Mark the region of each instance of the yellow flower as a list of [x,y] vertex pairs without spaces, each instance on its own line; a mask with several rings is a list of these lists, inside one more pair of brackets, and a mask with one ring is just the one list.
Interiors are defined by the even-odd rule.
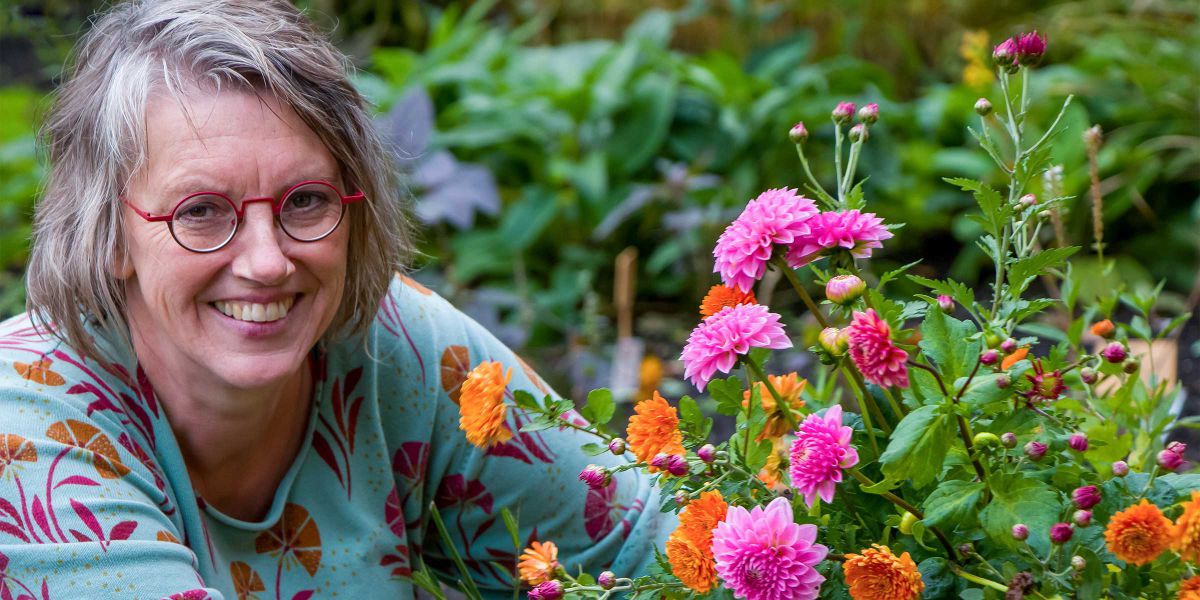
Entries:
[[553,573],[559,566],[557,559],[558,550],[555,544],[549,541],[545,542],[533,541],[529,547],[525,549],[519,558],[518,568],[520,577],[523,582],[531,586],[535,586],[553,578]]
[[1158,507],[1142,498],[1141,502],[1113,515],[1106,528],[1105,537],[1109,551],[1119,559],[1133,565],[1143,565],[1151,562],[1161,554],[1171,543],[1172,523],[1161,512]]
[[[678,430],[679,422],[676,410],[655,390],[652,398],[638,403],[634,407],[635,414],[630,418],[627,428],[627,444],[639,461],[648,463],[659,453],[684,455],[685,450],[682,444],[682,433]],[[658,468],[652,466],[647,469],[651,472],[657,472]]]
[[1200,563],[1200,491],[1193,491],[1190,500],[1182,503],[1184,511],[1175,523],[1172,538],[1172,548],[1180,555],[1183,560],[1195,563]]
[[[772,438],[778,438],[788,432],[789,427],[785,414],[778,408],[777,403],[766,386],[761,381],[757,385],[763,409],[768,416],[764,428],[757,437],[756,441]],[[807,380],[798,377],[795,371],[782,376],[768,375],[768,380],[779,394],[781,399],[795,412],[803,408],[806,404],[800,397],[807,384]],[[752,392],[746,389],[743,393],[743,407],[747,406]]]
[[504,425],[507,408],[504,402],[504,391],[512,375],[512,368],[505,374],[501,363],[492,361],[485,361],[476,366],[467,376],[461,387],[459,408],[460,412],[459,428],[464,431],[469,442],[480,448],[487,448],[507,441],[512,438],[512,432]]
[[993,71],[989,65],[990,53],[989,37],[986,30],[963,31],[959,52],[966,61],[962,74],[963,82],[971,88],[984,88],[994,80]]
[[908,552],[896,557],[886,545],[873,544],[873,548],[864,550],[861,554],[846,554],[843,569],[851,597],[855,600],[914,600],[920,597],[924,588],[920,573]]
[[783,458],[786,447],[782,439],[776,438],[772,440],[773,449],[771,453],[768,457],[766,464],[758,473],[758,479],[764,483],[767,487],[773,491],[782,491],[787,488],[783,475]]

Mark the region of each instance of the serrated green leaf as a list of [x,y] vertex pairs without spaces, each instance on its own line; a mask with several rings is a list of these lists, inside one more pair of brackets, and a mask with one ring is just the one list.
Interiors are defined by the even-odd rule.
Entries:
[[935,362],[944,380],[952,381],[967,375],[974,366],[979,356],[981,344],[979,340],[967,341],[971,336],[977,333],[975,325],[968,321],[961,321],[948,316],[939,310],[928,311],[920,328],[922,338],[918,344],[925,356]]
[[1016,297],[1023,293],[1030,283],[1046,269],[1060,265],[1069,257],[1079,250],[1078,246],[1047,249],[1024,258],[1014,261],[1008,268],[1007,279],[1012,295]]
[[975,180],[963,178],[943,178],[946,182],[973,193],[974,197],[982,212],[982,218],[981,223],[989,233],[997,237],[1002,235],[1004,227],[1011,216],[1012,211],[998,191],[983,183]]
[[597,456],[608,451],[607,446],[595,443],[582,444],[581,448],[585,453],[591,456]]
[[697,403],[689,396],[683,396],[679,402],[679,409],[681,424],[692,430],[698,430],[702,427],[704,416]]
[[1018,544],[1011,534],[1012,526],[1020,523],[1026,525],[1030,531],[1040,533],[1029,537],[1028,542],[1038,553],[1043,554],[1049,551],[1049,531],[1052,525],[1057,522],[1060,509],[1058,494],[1046,484],[1036,479],[1019,474],[1006,475],[994,471],[989,486],[995,496],[979,515],[984,530],[993,542],[1015,550]]
[[887,448],[879,458],[884,476],[896,480],[911,480],[915,487],[922,487],[932,481],[939,474],[949,446],[949,441],[953,433],[951,429],[951,417],[943,413],[938,405],[927,405],[918,408],[904,417],[894,430]]
[[924,503],[925,508],[924,521],[926,525],[932,527],[945,526],[948,531],[958,524],[969,526],[968,520],[976,514],[975,509],[985,488],[984,483],[960,480],[949,480],[941,483],[927,498]]
[[742,410],[742,384],[735,376],[724,379],[715,379],[709,382],[708,391],[717,405],[716,411],[720,414],[731,416],[739,414]]

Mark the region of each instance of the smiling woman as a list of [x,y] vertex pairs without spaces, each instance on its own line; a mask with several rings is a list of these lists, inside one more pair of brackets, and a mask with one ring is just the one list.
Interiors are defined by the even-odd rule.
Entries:
[[[410,246],[395,176],[361,98],[347,80],[345,59],[285,0],[138,0],[114,5],[82,40],[44,128],[51,173],[39,204],[29,272],[29,313],[0,324],[0,589],[42,596],[240,598],[273,588],[276,598],[336,594],[359,598],[412,596],[408,577],[419,562],[447,572],[456,553],[484,592],[511,593],[519,552],[496,518],[503,507],[521,515],[522,537],[549,536],[585,568],[609,565],[631,575],[647,565],[648,551],[668,530],[649,481],[631,471],[619,473],[605,492],[605,517],[597,521],[594,500],[573,476],[589,462],[622,465],[626,459],[586,457],[572,428],[519,434],[522,415],[516,411],[500,422],[499,442],[480,450],[466,443],[456,427],[463,374],[484,361],[511,374],[500,391],[546,393],[545,383],[496,339],[431,292],[399,274]],[[456,548],[447,548],[425,528],[431,505],[439,508]]]

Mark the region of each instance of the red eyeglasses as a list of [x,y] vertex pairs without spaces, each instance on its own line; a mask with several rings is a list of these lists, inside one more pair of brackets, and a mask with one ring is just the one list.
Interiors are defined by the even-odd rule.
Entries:
[[346,196],[328,181],[312,180],[293,185],[282,197],[257,197],[242,199],[240,210],[230,197],[214,192],[197,192],[184,197],[168,215],[153,215],[141,210],[122,197],[121,200],[147,222],[166,222],[173,237],[180,246],[192,252],[207,253],[221,249],[233,239],[244,217],[246,205],[255,202],[271,202],[276,223],[292,239],[302,242],[315,242],[327,237],[338,227],[345,213],[345,206],[366,199],[362,191]]

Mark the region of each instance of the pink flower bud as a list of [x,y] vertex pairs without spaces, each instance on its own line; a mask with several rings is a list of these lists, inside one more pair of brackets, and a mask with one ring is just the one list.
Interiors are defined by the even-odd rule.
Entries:
[[1184,453],[1186,449],[1186,444],[1174,441],[1168,444],[1166,448],[1158,453],[1157,458],[1158,465],[1163,469],[1172,472],[1179,470],[1185,464]]
[[1074,570],[1078,572],[1085,571],[1087,562],[1082,556],[1076,555],[1071,558],[1071,565]]
[[659,453],[652,458],[650,462],[650,466],[664,470],[668,469],[670,463],[671,455],[666,453]]
[[597,577],[597,582],[603,589],[608,590],[613,588],[616,584],[616,575],[611,571],[604,571]]
[[1027,539],[1029,534],[1029,530],[1027,526],[1023,524],[1016,524],[1012,526],[1011,533],[1012,537],[1016,540],[1023,541]]
[[689,494],[683,491],[675,493],[674,500],[677,506],[682,507],[686,507],[690,503],[690,499]]
[[1101,355],[1106,361],[1114,364],[1123,362],[1129,356],[1125,347],[1121,342],[1111,342],[1102,350]]
[[594,464],[590,464],[580,472],[578,478],[587,484],[590,489],[599,490],[605,488],[611,483],[612,477],[610,472],[606,468]]
[[849,130],[848,137],[852,142],[865,141],[869,136],[867,128],[864,124],[860,123],[860,124],[855,125]]
[[710,464],[716,459],[716,448],[711,444],[706,444],[697,450],[697,455],[705,464]]
[[1136,374],[1140,367],[1140,362],[1135,358],[1127,358],[1122,365],[1122,371],[1127,374]]
[[1035,441],[1030,441],[1025,445],[1024,450],[1025,454],[1031,461],[1036,462],[1040,461],[1044,456],[1046,454],[1047,448],[1046,444]]
[[1077,487],[1073,492],[1072,497],[1073,502],[1079,509],[1089,509],[1100,503],[1101,499],[1101,495],[1099,489],[1093,485]]
[[1124,461],[1117,461],[1112,464],[1113,475],[1117,477],[1124,477],[1128,474],[1129,470],[1128,464]]
[[870,103],[860,108],[857,114],[859,120],[866,125],[871,125],[878,121],[879,113],[879,106],[875,103]]
[[1064,544],[1072,538],[1074,530],[1070,524],[1066,523],[1056,523],[1051,527],[1050,534],[1051,541],[1056,544]]
[[1019,199],[1019,203],[1021,207],[1026,208],[1033,206],[1037,204],[1037,197],[1033,194],[1026,194]]
[[847,124],[851,122],[857,108],[856,104],[849,102],[843,102],[838,104],[832,112],[831,116],[834,122],[840,124]]
[[1015,59],[1017,54],[1017,46],[1015,38],[1009,38],[1000,44],[994,47],[993,54],[993,61],[999,66],[1005,67],[1015,63]]
[[1007,338],[1002,342],[1000,346],[1000,350],[1007,355],[1012,353],[1017,350],[1018,346],[1017,341],[1012,338]]
[[1017,61],[1022,65],[1035,65],[1040,62],[1046,50],[1046,38],[1041,36],[1035,31],[1018,36],[1015,40],[1015,52]]
[[993,110],[993,106],[987,98],[979,98],[975,104],[974,107],[975,112],[981,116],[987,117]]
[[809,134],[803,122],[798,122],[788,131],[788,136],[793,143],[800,144],[804,142],[808,138]]
[[1002,434],[1000,438],[1003,446],[1010,449],[1015,447],[1018,443],[1018,439],[1016,435],[1012,432],[1007,432]]
[[563,595],[563,586],[558,580],[549,580],[534,587],[528,594],[528,600],[559,600]]
[[1011,378],[1005,374],[1000,374],[995,380],[995,384],[998,389],[1007,389],[1011,384]]
[[982,364],[990,366],[995,364],[999,361],[1000,355],[998,351],[994,349],[989,349],[982,354],[979,359]]
[[1078,432],[1071,435],[1068,440],[1069,447],[1074,450],[1080,452],[1085,452],[1088,448],[1088,439],[1086,435],[1080,432]]
[[838,275],[831,278],[827,281],[825,291],[827,299],[836,304],[844,306],[853,302],[862,296],[866,288],[865,282],[859,277],[852,275]]
[[673,454],[668,457],[667,469],[670,474],[676,476],[681,476],[685,475],[689,472],[689,468],[685,458],[681,455]]
[[1083,383],[1090,385],[1096,382],[1098,378],[1098,374],[1094,369],[1086,367],[1080,370],[1080,377]]
[[1076,526],[1081,527],[1089,527],[1092,521],[1092,511],[1081,509],[1074,512],[1072,519]]
[[818,337],[818,342],[819,346],[833,356],[838,357],[844,356],[848,349],[848,331],[830,327],[822,330]]
[[626,442],[621,438],[615,438],[610,441],[608,448],[611,453],[618,456],[624,454],[626,447]]
[[937,303],[940,310],[948,315],[953,312],[955,305],[954,301],[950,296],[943,294],[937,296]]

